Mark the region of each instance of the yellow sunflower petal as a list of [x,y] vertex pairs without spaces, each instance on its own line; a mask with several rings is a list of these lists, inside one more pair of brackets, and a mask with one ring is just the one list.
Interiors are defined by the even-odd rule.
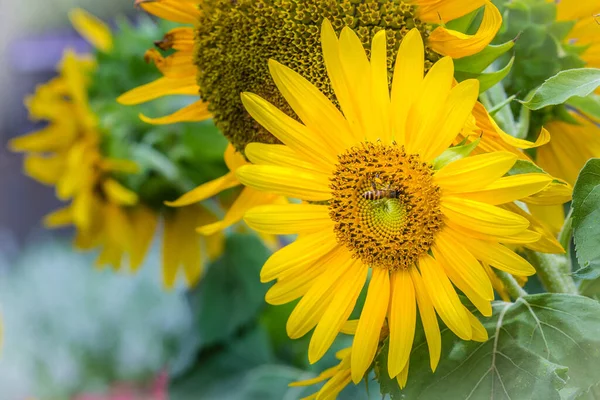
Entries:
[[506,247],[498,243],[483,241],[472,238],[463,237],[462,241],[477,258],[496,268],[514,275],[525,276],[529,276],[535,274],[535,268],[529,262]]
[[514,164],[517,159],[516,155],[506,152],[493,152],[464,158],[453,162],[447,165],[435,173],[434,178],[436,182],[442,189],[461,192],[473,190],[478,190],[492,183],[504,175]]
[[529,227],[529,221],[518,215],[495,206],[471,200],[453,197],[444,197],[440,208],[445,216],[451,220],[456,224],[481,233],[498,236],[508,236],[517,234]]
[[239,185],[239,181],[233,172],[230,172],[223,176],[199,186],[174,201],[166,201],[165,204],[171,207],[180,207],[190,205],[207,199],[214,196],[222,191]]
[[407,362],[404,368],[400,374],[396,377],[398,385],[402,389],[406,386],[408,377],[409,367],[409,362]]
[[405,135],[405,144],[407,152],[421,154],[426,149],[426,145],[431,139],[428,134],[437,123],[437,118],[430,118],[431,115],[439,115],[443,113],[453,80],[454,69],[453,60],[449,57],[444,57],[433,65],[423,80],[421,89],[411,108],[407,119]]
[[324,385],[319,392],[316,398],[318,400],[335,400],[340,392],[351,382],[351,377],[349,369],[343,369],[339,372]]
[[372,131],[377,132],[375,139],[380,139],[385,143],[391,143],[390,110],[390,94],[388,84],[387,53],[386,41],[387,41],[386,31],[382,29],[375,34],[372,40],[371,47],[371,70],[372,108],[374,116],[372,120],[375,124]]
[[43,222],[45,227],[51,228],[64,226],[69,225],[74,223],[73,218],[72,206],[61,208],[50,213],[45,216]]
[[414,338],[416,322],[416,297],[414,285],[409,271],[402,269],[392,272],[391,281],[391,295],[388,319],[390,334],[389,345],[388,370],[390,377],[394,377],[400,374],[409,359]]
[[300,237],[290,244],[270,256],[261,269],[260,276],[261,282],[267,282],[277,278],[283,273],[291,268],[301,268],[314,262],[322,256],[332,250],[338,245],[332,232],[324,230]]
[[274,203],[278,196],[271,194],[257,191],[249,187],[245,187],[227,211],[222,220],[199,227],[195,230],[199,233],[206,236],[212,235],[217,233],[240,221],[248,210],[256,206]]
[[455,86],[451,91],[448,97],[445,111],[440,124],[431,131],[427,133],[427,140],[424,145],[424,149],[421,155],[424,160],[432,160],[448,148],[452,143],[460,132],[468,118],[471,116],[471,112],[477,99],[478,95],[479,82],[474,79],[468,79]]
[[469,310],[465,309],[471,325],[473,333],[472,340],[479,342],[484,342],[488,340],[488,335],[487,331],[483,325]]
[[190,24],[196,24],[201,15],[198,5],[198,1],[166,0],[136,0],[135,4],[141,6],[146,11],[160,18],[175,22]]
[[294,167],[304,169],[317,174],[324,174],[320,167],[302,158],[295,152],[287,146],[274,144],[250,143],[245,147],[245,155],[253,164],[266,165],[274,165],[286,167]]
[[302,263],[292,268],[269,289],[264,299],[270,304],[277,305],[288,303],[295,300],[300,297],[305,295],[327,268],[330,262],[335,262],[345,256],[346,249],[339,246],[324,254],[313,262],[306,264]]
[[116,204],[123,205],[135,205],[138,201],[138,195],[133,191],[125,187],[121,184],[115,180],[110,178],[102,181],[102,186],[104,193],[107,197],[108,200]]
[[199,100],[169,115],[156,118],[151,118],[139,113],[139,118],[146,123],[157,125],[162,125],[183,122],[197,122],[206,120],[211,118],[212,114],[208,110],[208,103],[201,100]]
[[429,23],[433,23],[448,22],[463,16],[479,8],[485,4],[487,0],[416,0],[420,19]]
[[353,111],[358,120],[354,121],[349,119],[349,122],[356,135],[360,135],[361,131],[363,140],[368,139],[373,140],[376,134],[373,129],[375,125],[373,122],[371,92],[371,67],[361,42],[355,32],[346,26],[342,29],[339,39],[339,54],[340,60],[346,81],[350,100],[353,104]]
[[85,39],[96,48],[104,52],[110,52],[113,46],[112,34],[109,27],[99,19],[81,8],[75,8],[69,12],[69,18],[76,31]]
[[446,269],[451,269],[458,275],[482,298],[490,301],[494,299],[493,288],[486,273],[481,265],[471,252],[471,248],[467,245],[471,242],[466,242],[448,227],[437,234],[435,239],[435,243],[432,248],[434,256],[439,262],[443,263]]
[[141,265],[149,248],[155,233],[158,222],[158,214],[146,207],[140,206],[131,211],[130,216],[132,223],[132,229],[133,233],[130,256],[130,267],[133,272],[137,271]]
[[317,383],[319,383],[334,376],[339,370],[339,368],[337,365],[327,369],[314,378],[300,381],[293,382],[289,384],[290,387],[311,386]]
[[[197,67],[194,63],[194,58],[193,47],[185,51],[176,51],[165,58],[156,48],[152,48],[146,51],[144,55],[144,60],[149,63],[151,62],[155,64],[163,76],[171,78],[184,78],[190,76],[195,76]],[[162,42],[157,42],[159,46],[166,44],[164,38]],[[173,43],[169,43],[170,46]]]
[[350,258],[350,253],[340,253],[340,256],[326,267],[318,278],[296,306],[287,321],[286,328],[289,337],[293,339],[301,337],[313,328],[319,321],[327,309],[337,289],[340,288],[339,283],[340,279],[349,271],[356,261]]
[[322,175],[318,175],[304,170],[293,168],[268,165],[246,165],[237,169],[236,175],[240,182],[259,191],[274,193],[292,198],[296,198],[309,201],[323,201],[331,198],[331,190],[329,187],[330,183],[328,179],[323,179]]
[[424,73],[424,47],[421,35],[417,29],[413,28],[402,40],[395,63],[392,85],[391,100],[392,135],[392,139],[403,145],[405,142],[405,130],[407,117],[412,104],[420,91],[420,86],[422,82]]
[[430,35],[428,43],[433,50],[441,54],[449,56],[453,58],[459,58],[475,54],[481,51],[492,41],[502,24],[502,17],[498,9],[488,0],[485,4],[484,14],[482,21],[477,31],[474,35],[470,35],[466,34],[440,26],[435,29]]
[[416,268],[410,268],[409,270],[413,283],[419,311],[428,346],[430,357],[430,365],[433,372],[436,370],[441,354],[441,335],[437,318],[433,304],[426,289],[421,276]]
[[277,138],[303,156],[330,170],[337,161],[335,154],[328,150],[328,147],[320,136],[302,124],[301,124],[278,109],[270,103],[258,96],[251,93],[242,93],[241,98],[244,105],[249,114],[261,125]]
[[9,145],[10,150],[16,152],[55,152],[63,150],[72,145],[78,134],[76,126],[70,122],[62,122],[52,124],[42,129],[10,140]]
[[308,359],[311,364],[320,360],[329,348],[339,333],[344,324],[348,319],[355,306],[357,300],[367,278],[368,268],[359,261],[356,261],[348,271],[340,278],[339,287],[328,307],[316,327],[310,342],[308,352]]
[[255,207],[246,213],[244,219],[247,224],[254,229],[261,232],[275,234],[291,234],[315,232],[321,230],[328,230],[333,231],[333,222],[329,216],[329,206],[312,204],[291,204],[289,205],[267,205]]
[[168,95],[198,95],[199,89],[195,76],[181,78],[174,78],[162,77],[152,82],[137,87],[119,96],[117,100],[120,104],[127,105],[134,105],[144,103]]
[[42,156],[35,154],[28,154],[25,158],[23,167],[24,171],[27,175],[44,184],[51,185],[58,183],[63,175],[65,166],[65,158],[59,155],[55,156]]
[[346,119],[350,125],[352,134],[355,141],[359,141],[364,140],[364,135],[357,127],[357,122],[359,118],[349,88],[351,82],[347,82],[340,58],[340,47],[338,39],[329,20],[326,17],[323,21],[321,31],[321,42],[323,50],[323,58],[331,84],[342,111]]
[[[373,268],[365,302],[360,317],[352,348],[351,360],[352,380],[356,384],[361,380],[374,359],[377,349],[382,326],[389,306],[390,287],[389,272],[387,269],[379,268]],[[361,268],[367,269],[361,262],[360,264]]]
[[444,271],[436,260],[428,254],[419,259],[419,267],[424,285],[432,301],[437,312],[446,325],[458,336],[464,340],[471,340],[472,336],[472,330],[470,322],[462,304]]
[[[312,130],[319,133],[322,140],[327,144],[328,148],[337,153],[354,145],[348,122],[328,98],[306,79],[291,69],[273,60],[269,60],[269,70],[274,81],[281,93],[301,120]],[[337,132],[333,136],[331,132]]]
[[539,192],[545,188],[552,181],[552,177],[546,174],[521,174],[517,175],[504,177],[479,190],[470,192],[462,193],[461,197],[493,205],[497,205],[507,203],[530,196]]

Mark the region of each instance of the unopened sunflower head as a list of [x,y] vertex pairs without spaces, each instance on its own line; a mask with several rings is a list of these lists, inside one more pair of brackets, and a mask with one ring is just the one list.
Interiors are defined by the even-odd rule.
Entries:
[[465,340],[482,340],[482,325],[460,301],[456,289],[462,291],[484,317],[491,315],[492,285],[482,263],[522,277],[535,273],[533,267],[504,244],[524,245],[540,240],[540,234],[531,229],[527,218],[506,209],[513,201],[538,196],[551,184],[552,178],[543,172],[507,175],[519,157],[502,150],[448,159],[446,155],[471,116],[478,94],[478,82],[470,79],[454,85],[452,58],[444,57],[426,71],[424,43],[419,29],[412,29],[402,40],[395,63],[390,92],[387,71],[387,38],[383,30],[373,36],[369,58],[359,37],[350,28],[343,28],[338,38],[329,20],[324,21],[321,34],[323,57],[339,109],[326,95],[295,71],[273,60],[268,67],[277,87],[301,122],[296,120],[265,99],[253,93],[242,93],[242,101],[249,114],[284,145],[253,143],[246,147],[246,155],[253,164],[236,169],[241,183],[258,190],[304,200],[299,204],[261,206],[246,212],[245,221],[257,231],[274,234],[299,234],[297,241],[272,255],[261,270],[262,281],[278,280],[267,293],[267,301],[277,305],[300,299],[287,322],[289,337],[298,338],[314,329],[309,348],[309,360],[314,363],[323,356],[349,317],[371,271],[365,304],[358,323],[350,360],[351,378],[356,384],[374,361],[383,325],[389,326],[389,375],[394,378],[406,370],[419,310],[429,345],[432,370],[438,365],[441,343],[436,314],[458,336]]
[[[267,60],[274,59],[290,67],[307,79],[337,105],[333,89],[326,72],[326,65],[320,53],[319,28],[324,18],[329,19],[337,33],[345,26],[352,28],[367,51],[372,38],[379,31],[385,31],[387,44],[386,57],[388,72],[392,72],[400,42],[410,29],[418,29],[425,40],[425,69],[429,68],[442,55],[462,57],[481,51],[492,39],[502,23],[497,9],[489,1],[439,0],[390,1],[386,2],[371,0],[359,2],[347,0],[237,0],[154,0],[150,1],[138,0],[137,4],[156,16],[193,26],[171,30],[148,54],[165,76],[157,81],[125,94],[119,100],[125,104],[135,104],[168,94],[198,92],[202,100],[184,113],[178,113],[170,118],[174,122],[184,119],[196,121],[213,115],[216,124],[238,151],[243,152],[249,142],[279,143],[278,139],[253,120],[245,111],[239,99],[239,92],[248,91],[259,94],[293,117],[293,112],[279,92],[269,74]],[[467,35],[435,25],[448,22],[476,10],[485,5],[484,19],[475,35]],[[175,53],[168,56],[161,51],[174,49]]]
[[[177,197],[194,186],[222,173],[223,169],[220,147],[225,144],[214,128],[199,140],[195,136],[196,128],[180,126],[158,127],[141,122],[134,110],[121,107],[114,100],[117,95],[140,79],[145,80],[154,70],[137,57],[139,45],[160,32],[155,24],[144,20],[136,30],[125,22],[120,23],[120,30],[113,35],[107,26],[83,10],[76,10],[71,13],[72,23],[97,50],[93,54],[81,56],[67,50],[58,68],[58,76],[39,86],[26,102],[32,119],[47,121],[46,128],[12,140],[10,146],[12,150],[26,153],[24,168],[26,173],[42,183],[54,186],[58,197],[71,204],[45,217],[45,224],[51,227],[75,225],[77,233],[75,243],[80,249],[100,248],[99,265],[109,264],[118,269],[126,257],[132,270],[139,268],[148,250],[159,220],[164,220],[163,257],[165,286],[173,287],[178,270],[182,269],[189,284],[197,282],[202,270],[201,246],[214,248],[205,251],[214,257],[223,245],[209,238],[203,243],[194,233],[195,227],[213,222],[217,219],[199,204],[174,211],[165,207],[163,202]],[[154,105],[158,109],[168,109],[169,104]]]

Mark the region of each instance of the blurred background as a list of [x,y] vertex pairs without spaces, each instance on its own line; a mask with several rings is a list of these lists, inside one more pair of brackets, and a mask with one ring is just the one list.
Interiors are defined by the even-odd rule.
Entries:
[[189,305],[182,291],[164,292],[160,280],[158,254],[151,254],[141,273],[136,276],[92,269],[94,255],[74,252],[71,245],[71,229],[45,230],[41,222],[44,215],[60,206],[52,187],[42,185],[22,174],[22,154],[9,152],[6,145],[9,140],[39,127],[29,121],[22,101],[36,86],[55,76],[55,68],[65,48],[72,48],[78,53],[88,52],[91,48],[71,27],[66,13],[74,7],[82,7],[109,23],[118,15],[127,15],[134,19],[136,12],[130,0],[32,0],[18,1],[0,0],[0,161],[0,308],[4,324],[4,346],[0,358],[0,400],[51,399],[165,399],[167,386],[166,367],[180,369],[190,362],[185,357],[193,357],[196,338]]

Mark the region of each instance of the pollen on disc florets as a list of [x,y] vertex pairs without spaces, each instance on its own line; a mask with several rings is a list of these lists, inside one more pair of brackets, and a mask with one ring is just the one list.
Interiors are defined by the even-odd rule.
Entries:
[[331,218],[336,222],[335,231],[338,242],[345,245],[355,257],[359,258],[367,265],[394,270],[411,267],[419,257],[428,251],[433,243],[435,234],[443,225],[442,214],[440,210],[440,189],[433,181],[433,169],[430,164],[422,162],[417,154],[407,154],[402,146],[366,142],[338,156],[338,163],[331,182],[332,198],[329,205]]
[[[195,63],[198,69],[198,81],[202,98],[208,101],[216,124],[238,151],[242,151],[249,142],[278,143],[276,139],[247,114],[238,95],[242,92],[252,92],[266,99],[290,116],[295,115],[276,87],[268,71],[268,60],[273,59],[295,70],[316,86],[334,102],[334,97],[325,68],[320,41],[320,27],[324,18],[328,18],[338,34],[344,26],[352,27],[368,51],[372,38],[377,31],[385,29],[387,33],[388,57],[388,68],[391,77],[392,68],[401,40],[410,29],[417,27],[425,39],[429,36],[430,26],[415,18],[416,10],[408,1],[388,0],[205,0],[201,4],[202,13],[196,33]],[[427,49],[426,58],[426,69],[439,58],[436,54]]]

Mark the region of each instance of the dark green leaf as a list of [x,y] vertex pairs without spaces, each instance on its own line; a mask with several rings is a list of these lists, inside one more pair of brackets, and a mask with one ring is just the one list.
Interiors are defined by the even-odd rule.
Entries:
[[459,341],[448,329],[442,329],[442,351],[441,360],[436,372],[432,374],[429,367],[429,355],[423,335],[417,337],[411,357],[407,386],[402,393],[404,399],[511,399],[546,400],[576,397],[600,381],[600,370],[596,367],[600,361],[600,305],[594,300],[580,296],[547,293],[522,297],[514,303],[495,302],[493,317],[482,320],[490,338],[484,343]]
[[572,221],[577,258],[583,269],[576,272],[581,276],[592,276],[600,271],[600,163],[600,159],[590,159],[581,171],[574,187],[572,207],[573,207],[572,217]]
[[240,328],[256,318],[258,313],[263,306],[267,285],[262,284],[259,279],[259,271],[270,253],[256,236],[237,234],[227,237],[225,249],[223,256],[211,265],[207,273],[191,298],[192,305],[196,311],[201,343],[203,347],[225,341]]
[[575,96],[585,97],[594,91],[600,84],[600,69],[592,68],[581,68],[562,71],[548,79],[539,87],[535,91],[531,97],[522,104],[533,110],[537,110],[550,105],[555,105],[564,103],[571,98]]

